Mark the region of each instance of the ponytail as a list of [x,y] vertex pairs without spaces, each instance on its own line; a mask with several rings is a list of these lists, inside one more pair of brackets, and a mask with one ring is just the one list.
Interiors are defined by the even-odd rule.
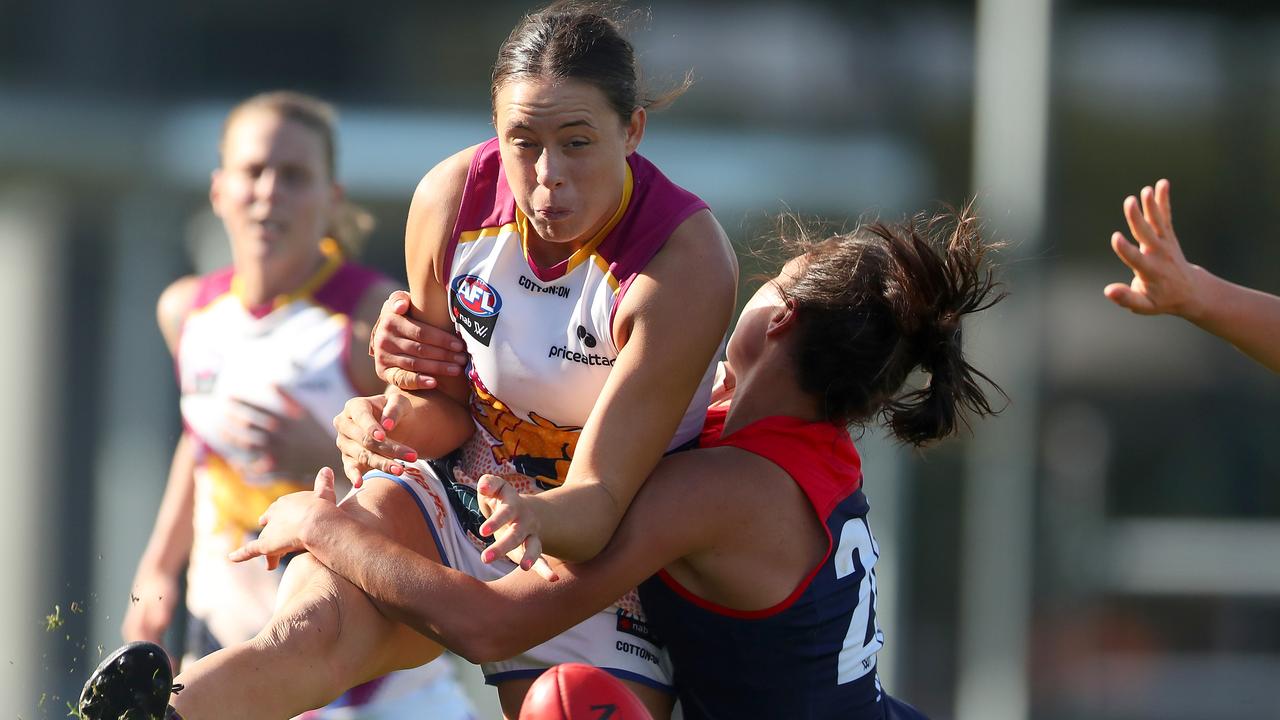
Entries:
[[[989,308],[1004,298],[985,258],[991,245],[983,241],[971,205],[959,211],[914,216],[899,224],[877,222],[817,243],[803,241],[798,248],[808,256],[800,273],[780,291],[797,309],[799,332],[796,348],[801,388],[821,397],[829,421],[861,424],[879,417],[901,441],[917,446],[953,434],[968,416],[994,414],[980,381],[1005,394],[991,379],[966,361],[963,351],[962,318]],[[918,369],[930,378],[924,387],[903,391],[907,379]]]

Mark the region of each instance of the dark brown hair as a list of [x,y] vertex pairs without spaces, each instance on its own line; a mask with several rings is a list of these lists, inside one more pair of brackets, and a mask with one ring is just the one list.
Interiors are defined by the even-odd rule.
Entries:
[[[870,223],[850,233],[815,240],[803,232],[783,242],[796,255],[805,254],[793,277],[779,284],[783,298],[795,309],[798,334],[795,349],[801,388],[821,400],[826,419],[834,422],[864,424],[879,416],[901,441],[918,445],[953,434],[967,412],[980,416],[994,414],[979,379],[1004,395],[998,386],[964,359],[962,342],[962,317],[987,309],[1004,298],[985,258],[990,246],[981,239],[978,221],[969,205],[960,211],[914,216],[899,224]],[[927,387],[904,390],[908,378],[918,367],[930,375]]]
[[633,47],[622,33],[621,11],[613,4],[580,0],[561,0],[522,18],[499,48],[491,79],[491,100],[495,101],[500,88],[514,80],[527,78],[578,79],[599,88],[625,125],[637,107],[657,109],[669,104],[692,84],[691,75],[686,75],[683,82],[656,98],[643,97],[639,72]]
[[[220,157],[229,130],[236,119],[247,110],[267,110],[285,119],[299,123],[315,133],[322,141],[326,173],[330,181],[336,181],[336,137],[337,113],[332,105],[313,96],[293,91],[271,91],[255,95],[237,104],[228,114],[224,122],[219,145]],[[344,200],[335,208],[326,232],[338,242],[346,256],[354,257],[374,228],[374,218],[370,213],[357,205]]]

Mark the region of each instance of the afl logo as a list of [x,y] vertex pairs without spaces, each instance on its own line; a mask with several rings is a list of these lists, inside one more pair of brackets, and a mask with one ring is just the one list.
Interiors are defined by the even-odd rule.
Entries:
[[488,346],[492,337],[492,333],[502,306],[501,296],[496,289],[483,279],[474,275],[460,275],[452,280],[450,297],[451,313],[455,322],[483,345]]
[[499,293],[484,280],[474,275],[466,275],[455,278],[453,282],[453,292],[459,303],[477,317],[483,317],[496,316],[500,310],[502,302]]

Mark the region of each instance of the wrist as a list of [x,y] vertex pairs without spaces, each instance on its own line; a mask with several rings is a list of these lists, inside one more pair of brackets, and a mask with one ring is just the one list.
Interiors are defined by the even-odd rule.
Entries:
[[340,521],[344,514],[334,505],[328,502],[318,503],[313,511],[308,513],[298,528],[298,542],[309,552],[316,553],[321,550],[325,539],[331,537],[334,533],[335,522]]
[[1190,266],[1190,293],[1188,298],[1177,310],[1177,315],[1199,326],[1213,323],[1213,311],[1217,304],[1215,298],[1219,293],[1221,280],[1202,267],[1194,264]]

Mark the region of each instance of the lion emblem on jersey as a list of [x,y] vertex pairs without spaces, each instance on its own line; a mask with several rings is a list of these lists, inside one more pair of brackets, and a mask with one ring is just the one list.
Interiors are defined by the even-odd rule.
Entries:
[[473,415],[490,437],[490,443],[495,463],[513,465],[516,471],[533,479],[544,489],[562,484],[566,475],[581,431],[580,427],[560,426],[531,411],[529,420],[521,419],[503,403],[474,382]]

